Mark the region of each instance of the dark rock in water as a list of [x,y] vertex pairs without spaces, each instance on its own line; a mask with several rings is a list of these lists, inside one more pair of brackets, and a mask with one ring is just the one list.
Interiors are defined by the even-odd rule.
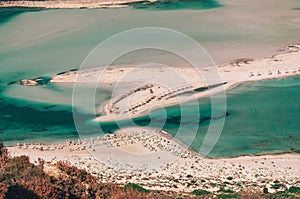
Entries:
[[202,92],[206,90],[216,88],[216,87],[221,86],[227,84],[227,82],[223,82],[223,83],[216,84],[207,86],[201,87],[194,89],[195,92]]
[[50,77],[39,77],[35,79],[34,79],[39,85],[43,85],[49,83],[51,79]]
[[47,127],[42,125],[36,125],[34,126],[30,129],[34,132],[42,132],[47,131]]
[[42,109],[46,109],[44,110],[56,107],[55,105],[50,105],[45,107]]
[[50,82],[51,78],[49,77],[37,77],[39,78],[30,79],[26,79],[20,80],[20,85],[27,86],[31,86],[44,85]]
[[62,75],[67,73],[68,72],[74,72],[80,70],[76,68],[74,69],[70,69],[69,71],[65,71],[57,73],[56,75]]
[[67,73],[65,72],[61,72],[59,73],[55,74],[57,75],[61,75]]
[[268,188],[266,186],[263,190],[264,195],[265,194],[268,194]]
[[17,81],[12,81],[7,84],[7,85],[11,85],[17,83]]

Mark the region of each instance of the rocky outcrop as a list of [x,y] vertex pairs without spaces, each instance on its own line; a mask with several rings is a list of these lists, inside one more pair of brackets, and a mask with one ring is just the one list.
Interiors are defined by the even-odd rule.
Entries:
[[26,79],[22,79],[24,80],[20,80],[20,84],[24,86],[35,86],[39,84],[34,80]]
[[19,81],[20,85],[27,86],[33,86],[44,85],[48,83],[49,82],[51,78],[47,77],[37,77],[39,78],[31,79],[24,79]]

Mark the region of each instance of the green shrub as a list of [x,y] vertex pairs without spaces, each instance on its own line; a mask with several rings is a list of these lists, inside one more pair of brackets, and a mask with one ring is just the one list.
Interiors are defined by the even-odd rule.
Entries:
[[274,189],[278,189],[285,186],[283,184],[279,184],[277,183],[275,184],[274,184],[270,187]]
[[125,185],[124,188],[125,192],[127,189],[131,189],[142,193],[149,193],[150,191],[144,188],[137,184],[133,183],[129,183]]
[[216,196],[218,197],[217,198],[225,199],[232,198],[238,198],[239,194],[220,194]]
[[290,193],[295,193],[300,194],[300,187],[291,186],[288,190]]
[[275,193],[276,197],[274,198],[294,198],[294,195],[289,193],[285,191],[279,191]]
[[192,193],[193,194],[197,196],[200,196],[209,194],[211,193],[205,190],[193,190]]
[[231,177],[227,177],[227,180],[233,180],[233,177],[229,176]]
[[218,192],[230,193],[234,193],[234,191],[233,190],[221,188]]

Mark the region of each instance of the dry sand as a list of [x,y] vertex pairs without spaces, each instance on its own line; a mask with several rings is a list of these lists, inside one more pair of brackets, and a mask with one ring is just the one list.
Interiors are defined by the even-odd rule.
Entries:
[[66,0],[62,1],[58,0],[47,0],[45,1],[0,1],[0,7],[26,7],[47,8],[114,8],[127,7],[126,3],[135,2],[141,1],[139,0]]
[[[10,147],[9,150],[12,155],[28,155],[34,162],[39,157],[47,160],[48,168],[52,168],[51,164],[59,160],[65,160],[90,172],[103,182],[116,182],[122,184],[129,182],[137,183],[149,189],[159,189],[181,191],[190,191],[196,189],[204,189],[210,191],[216,191],[221,188],[230,189],[237,191],[241,190],[261,192],[263,187],[269,187],[271,192],[276,191],[270,188],[275,179],[288,186],[300,186],[300,154],[288,154],[253,156],[245,156],[241,157],[213,159],[202,157],[177,141],[156,129],[136,128],[128,128],[114,134],[82,141],[74,141],[68,144],[50,145],[35,145]],[[203,80],[199,81],[199,76],[195,74],[195,69],[190,69],[183,67],[172,68],[172,72],[188,80],[188,84],[176,84],[165,82],[165,87],[154,84],[149,87],[149,78],[154,77],[161,80],[166,79],[169,69],[161,68],[141,69],[137,70],[133,67],[127,66],[118,66],[102,72],[104,73],[101,83],[114,84],[115,87],[118,83],[132,82],[138,86],[133,89],[126,89],[108,102],[106,106],[106,114],[123,117],[121,111],[130,112],[126,116],[140,115],[159,106],[167,106],[173,103],[180,103],[173,98],[158,100],[157,96],[166,92],[175,92],[176,97],[190,100],[210,94],[212,90],[199,93],[192,97],[186,96],[186,92],[204,86],[210,86]],[[217,67],[222,82],[228,82],[224,86],[225,90],[243,82],[287,77],[300,74],[300,56],[299,45],[288,46],[284,53],[265,58],[253,60],[239,60]],[[85,83],[98,81],[100,69],[94,69],[77,72],[69,72],[55,76],[51,82],[56,83],[73,82],[77,81]],[[123,98],[130,104],[137,104],[148,100],[156,94],[156,98],[147,104],[142,105],[135,111],[129,110],[131,106],[122,102]],[[208,68],[200,72],[209,74],[213,70]],[[153,76],[145,75],[147,70]],[[215,92],[219,91],[218,86]]]
[[[266,58],[252,59],[241,59],[235,60],[230,63],[214,67],[198,69],[193,67],[181,66],[169,68],[167,67],[158,67],[144,68],[133,66],[111,66],[106,69],[98,68],[67,72],[53,77],[51,83],[92,83],[99,82],[102,84],[108,84],[113,85],[115,93],[113,94],[113,98],[104,105],[104,109],[105,115],[98,118],[94,121],[100,122],[125,119],[139,117],[148,113],[154,109],[178,104],[206,96],[212,95],[219,92],[223,92],[244,82],[258,81],[300,75],[300,45],[292,45],[282,50],[281,54],[274,55]],[[201,92],[192,92],[196,89],[215,85],[224,84]],[[125,87],[121,85],[127,83],[132,84],[132,87]]]
[[[278,180],[282,183],[288,186],[300,186],[300,154],[294,154],[266,155],[260,156],[245,156],[241,157],[212,159],[202,157],[198,154],[186,148],[173,139],[169,139],[157,130],[140,128],[128,128],[118,132],[114,135],[108,135],[101,137],[81,141],[77,141],[53,145],[33,145],[9,147],[9,151],[13,156],[24,155],[28,155],[32,161],[37,163],[39,157],[43,158],[47,163],[45,168],[50,169],[54,166],[50,165],[60,160],[67,161],[71,164],[85,169],[90,172],[102,182],[115,182],[120,184],[124,184],[130,182],[137,183],[147,188],[190,192],[195,189],[203,189],[211,191],[216,191],[221,188],[230,189],[237,191],[241,190],[261,192],[263,187],[270,187],[274,180]],[[270,189],[271,193],[276,190]],[[231,181],[229,177],[233,177]]]

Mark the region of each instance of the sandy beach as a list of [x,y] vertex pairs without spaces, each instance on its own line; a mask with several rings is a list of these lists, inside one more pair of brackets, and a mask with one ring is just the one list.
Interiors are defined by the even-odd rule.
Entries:
[[[5,187],[7,193],[16,193],[13,188],[28,188],[29,193],[38,192],[42,195],[47,191],[54,193],[58,187],[72,198],[72,191],[83,193],[88,196],[96,183],[92,175],[100,182],[99,191],[105,186],[115,184],[117,190],[125,190],[128,183],[134,183],[150,191],[149,195],[164,192],[178,198],[251,198],[246,196],[270,198],[300,197],[300,122],[299,92],[300,62],[300,8],[296,1],[252,0],[173,1],[141,0],[18,0],[0,1],[1,14],[0,43],[1,76],[0,81],[0,141],[1,147],[0,174],[0,198]],[[179,37],[170,42],[157,31],[159,39],[144,34],[136,36],[132,33],[131,38],[111,40],[121,33],[146,27],[162,27],[185,35],[201,45],[207,54],[194,51],[191,44],[184,48],[184,42]],[[129,44],[143,44],[143,40],[149,41],[144,47],[119,55],[116,49],[125,47]],[[155,42],[176,47],[177,53],[162,49],[150,48]],[[79,173],[76,169],[65,168],[63,173],[57,166],[61,162],[86,170]],[[191,65],[192,61],[180,55],[185,53],[198,58],[196,67]],[[91,187],[81,179],[93,179]],[[103,44],[103,53],[96,53],[96,49]],[[23,155],[28,156],[33,165],[28,163],[27,157],[11,158]],[[66,185],[62,184],[61,177],[66,179]],[[111,60],[108,55],[118,55]],[[107,67],[101,63],[113,63]],[[214,103],[215,97],[221,100]],[[203,55],[214,60],[205,59]],[[52,181],[52,186],[47,186]]]
[[[48,145],[38,144],[21,144],[8,148],[12,156],[28,155],[32,161],[37,163],[39,157],[47,162],[45,169],[53,172],[53,163],[62,160],[90,172],[102,182],[115,182],[121,185],[130,182],[136,183],[153,190],[169,190],[185,192],[190,192],[195,189],[204,189],[210,191],[217,191],[221,189],[228,189],[236,191],[251,191],[261,193],[266,186],[271,193],[294,186],[300,186],[300,155],[296,153],[265,155],[256,156],[252,155],[230,158],[221,158],[213,159],[201,156],[176,139],[159,130],[146,128],[127,128],[104,136],[81,140],[66,141],[65,143]],[[163,78],[171,69],[158,67],[150,69],[153,76],[144,75],[147,68],[137,70],[132,66],[123,66],[113,67],[103,71],[96,69],[65,72],[53,77],[51,83],[55,84],[78,81],[82,83],[91,83],[98,80],[99,71],[104,73],[101,83],[116,85],[120,83],[127,83],[126,74],[136,87],[128,90],[127,87],[107,103],[104,109],[107,115],[97,118],[96,121],[106,121],[118,118],[138,116],[158,107],[167,106],[178,103],[182,100],[187,101],[202,97],[219,91],[220,87],[226,90],[244,82],[257,81],[300,75],[300,45],[290,45],[280,54],[265,58],[257,59],[240,59],[217,67],[221,80],[221,84],[206,84],[205,80],[199,83],[199,79],[195,74],[195,68],[175,67],[171,71],[189,80],[188,84],[178,84],[173,87],[163,86],[153,83],[147,83],[150,77]],[[286,185],[278,189],[272,188],[276,181]],[[203,70],[204,74],[211,72],[209,68]],[[131,104],[141,104],[137,107],[127,106]],[[202,92],[190,92],[200,89]]]
[[102,0],[98,1],[88,0],[70,0],[62,1],[52,0],[49,0],[45,1],[1,1],[0,3],[0,7],[21,7],[42,8],[51,8],[55,9],[60,8],[64,9],[73,8],[90,8],[88,9],[97,8],[114,8],[127,7],[129,6],[125,4],[127,3],[138,2],[141,0],[116,0],[118,1],[112,0]]
[[[98,82],[111,85],[116,88],[118,92],[114,94],[112,99],[105,104],[103,110],[106,114],[95,119],[96,122],[101,122],[139,117],[148,113],[152,110],[162,107],[171,106],[214,94],[219,92],[223,92],[245,82],[250,82],[282,78],[292,76],[300,75],[300,45],[291,45],[287,47],[280,49],[280,53],[269,57],[256,59],[244,58],[238,59],[226,64],[217,66],[216,68],[204,68],[200,71],[193,67],[180,66],[170,68],[166,67],[140,68],[133,66],[111,66],[104,70],[100,68],[67,72],[55,76],[51,79],[51,83],[93,83]],[[130,83],[136,86],[132,88],[128,87],[124,90],[118,90],[122,83]],[[98,79],[101,74],[101,80]]]
[[13,156],[24,155],[28,155],[32,162],[36,163],[39,157],[46,161],[45,170],[53,171],[53,163],[62,160],[90,172],[102,182],[115,182],[121,185],[130,182],[137,183],[149,189],[158,190],[162,189],[167,190],[190,192],[195,189],[204,189],[210,191],[216,191],[220,189],[231,189],[235,191],[252,191],[260,193],[265,186],[272,192],[279,191],[271,188],[273,183],[276,179],[287,186],[300,186],[300,171],[299,167],[300,161],[300,155],[295,153],[287,154],[252,156],[246,156],[230,158],[223,158],[213,159],[202,157],[198,154],[188,149],[174,139],[157,130],[141,128],[128,128],[113,134],[109,134],[102,137],[87,139],[80,141],[67,141],[64,143],[49,145],[34,144],[9,147],[9,151]]

